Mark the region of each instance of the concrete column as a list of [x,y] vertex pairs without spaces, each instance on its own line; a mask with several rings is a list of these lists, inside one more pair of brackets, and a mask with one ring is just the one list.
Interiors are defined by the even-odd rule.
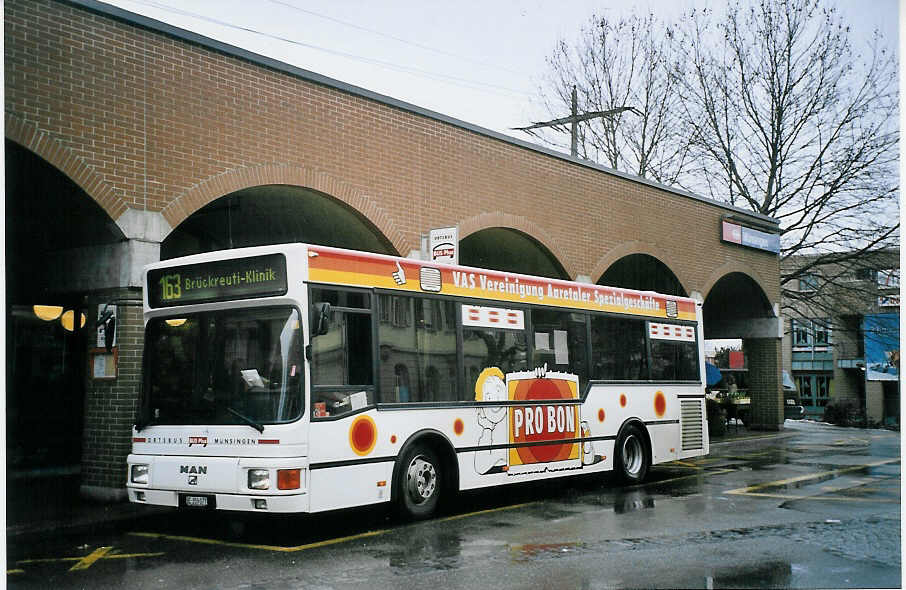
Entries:
[[865,386],[866,395],[865,404],[866,416],[869,422],[882,422],[884,417],[884,400],[883,383],[879,381],[866,381]]
[[748,363],[748,383],[752,409],[751,428],[761,430],[781,430],[784,419],[784,399],[782,389],[781,364],[782,353],[780,338],[747,338],[742,342]]
[[[84,408],[84,429],[82,439],[82,460],[80,492],[83,497],[103,501],[125,501],[126,458],[131,449],[131,433],[138,407],[143,349],[143,332],[142,309],[137,303],[141,300],[141,289],[123,288],[93,295],[88,300],[89,333],[88,352],[89,361]],[[116,343],[112,350],[116,358],[116,374],[114,378],[96,378],[91,371],[91,359],[93,355],[107,353],[98,343],[93,325],[99,304],[104,304],[116,301]]]
[[145,264],[158,261],[160,257],[160,244],[171,229],[160,213],[129,209],[116,222],[127,239],[116,244],[98,245],[71,251],[67,259],[78,264],[78,288],[92,293],[86,297],[89,335],[88,349],[89,363],[92,356],[102,352],[98,344],[94,326],[97,316],[98,304],[116,304],[116,375],[112,378],[98,378],[92,374],[90,363],[85,386],[84,429],[82,440],[82,474],[80,492],[83,497],[105,501],[122,501],[126,499],[126,458],[131,449],[131,434],[139,402],[143,347],[142,290],[142,269]]

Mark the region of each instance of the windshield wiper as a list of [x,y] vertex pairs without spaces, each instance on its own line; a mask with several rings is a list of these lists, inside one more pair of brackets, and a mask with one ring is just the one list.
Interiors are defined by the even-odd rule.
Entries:
[[238,418],[246,424],[256,429],[259,433],[263,433],[264,429],[263,425],[237,411],[231,407],[226,407],[227,411],[234,416]]

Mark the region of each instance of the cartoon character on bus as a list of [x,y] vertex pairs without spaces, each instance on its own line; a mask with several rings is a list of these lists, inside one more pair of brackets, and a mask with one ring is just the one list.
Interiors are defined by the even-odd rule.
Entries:
[[[481,474],[498,473],[504,471],[507,464],[506,446],[507,440],[507,434],[504,426],[499,426],[507,417],[507,408],[503,406],[482,406],[477,409],[477,421],[482,430],[478,440],[478,447],[489,447],[475,452],[474,462],[477,473]],[[476,394],[475,401],[504,401],[508,399],[507,389],[502,371],[496,367],[483,369],[476,381],[475,390]]]
[[526,401],[526,406],[481,405],[477,410],[477,422],[481,429],[474,461],[476,472],[481,475],[505,472],[513,475],[558,469],[577,469],[600,462],[605,458],[597,454],[588,422],[582,419],[578,391],[578,377],[573,374],[548,371],[546,366],[531,370],[505,374],[497,367],[486,368],[480,373],[475,385],[476,401],[483,402],[501,401]]

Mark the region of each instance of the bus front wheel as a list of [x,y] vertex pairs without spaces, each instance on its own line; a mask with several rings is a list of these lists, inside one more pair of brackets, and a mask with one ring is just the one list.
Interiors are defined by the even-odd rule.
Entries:
[[397,479],[398,506],[403,517],[416,520],[428,518],[436,511],[441,494],[442,484],[441,464],[436,453],[430,448],[421,444],[415,444],[403,455]]
[[643,433],[637,425],[629,425],[622,433],[618,439],[615,451],[615,466],[622,481],[628,484],[634,484],[641,483],[647,475],[649,463],[646,441]]

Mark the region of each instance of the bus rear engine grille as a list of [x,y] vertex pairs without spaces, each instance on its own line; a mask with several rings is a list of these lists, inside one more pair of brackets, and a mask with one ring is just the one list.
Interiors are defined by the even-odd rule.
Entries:
[[703,449],[703,427],[702,404],[700,400],[681,400],[681,414],[682,450]]

